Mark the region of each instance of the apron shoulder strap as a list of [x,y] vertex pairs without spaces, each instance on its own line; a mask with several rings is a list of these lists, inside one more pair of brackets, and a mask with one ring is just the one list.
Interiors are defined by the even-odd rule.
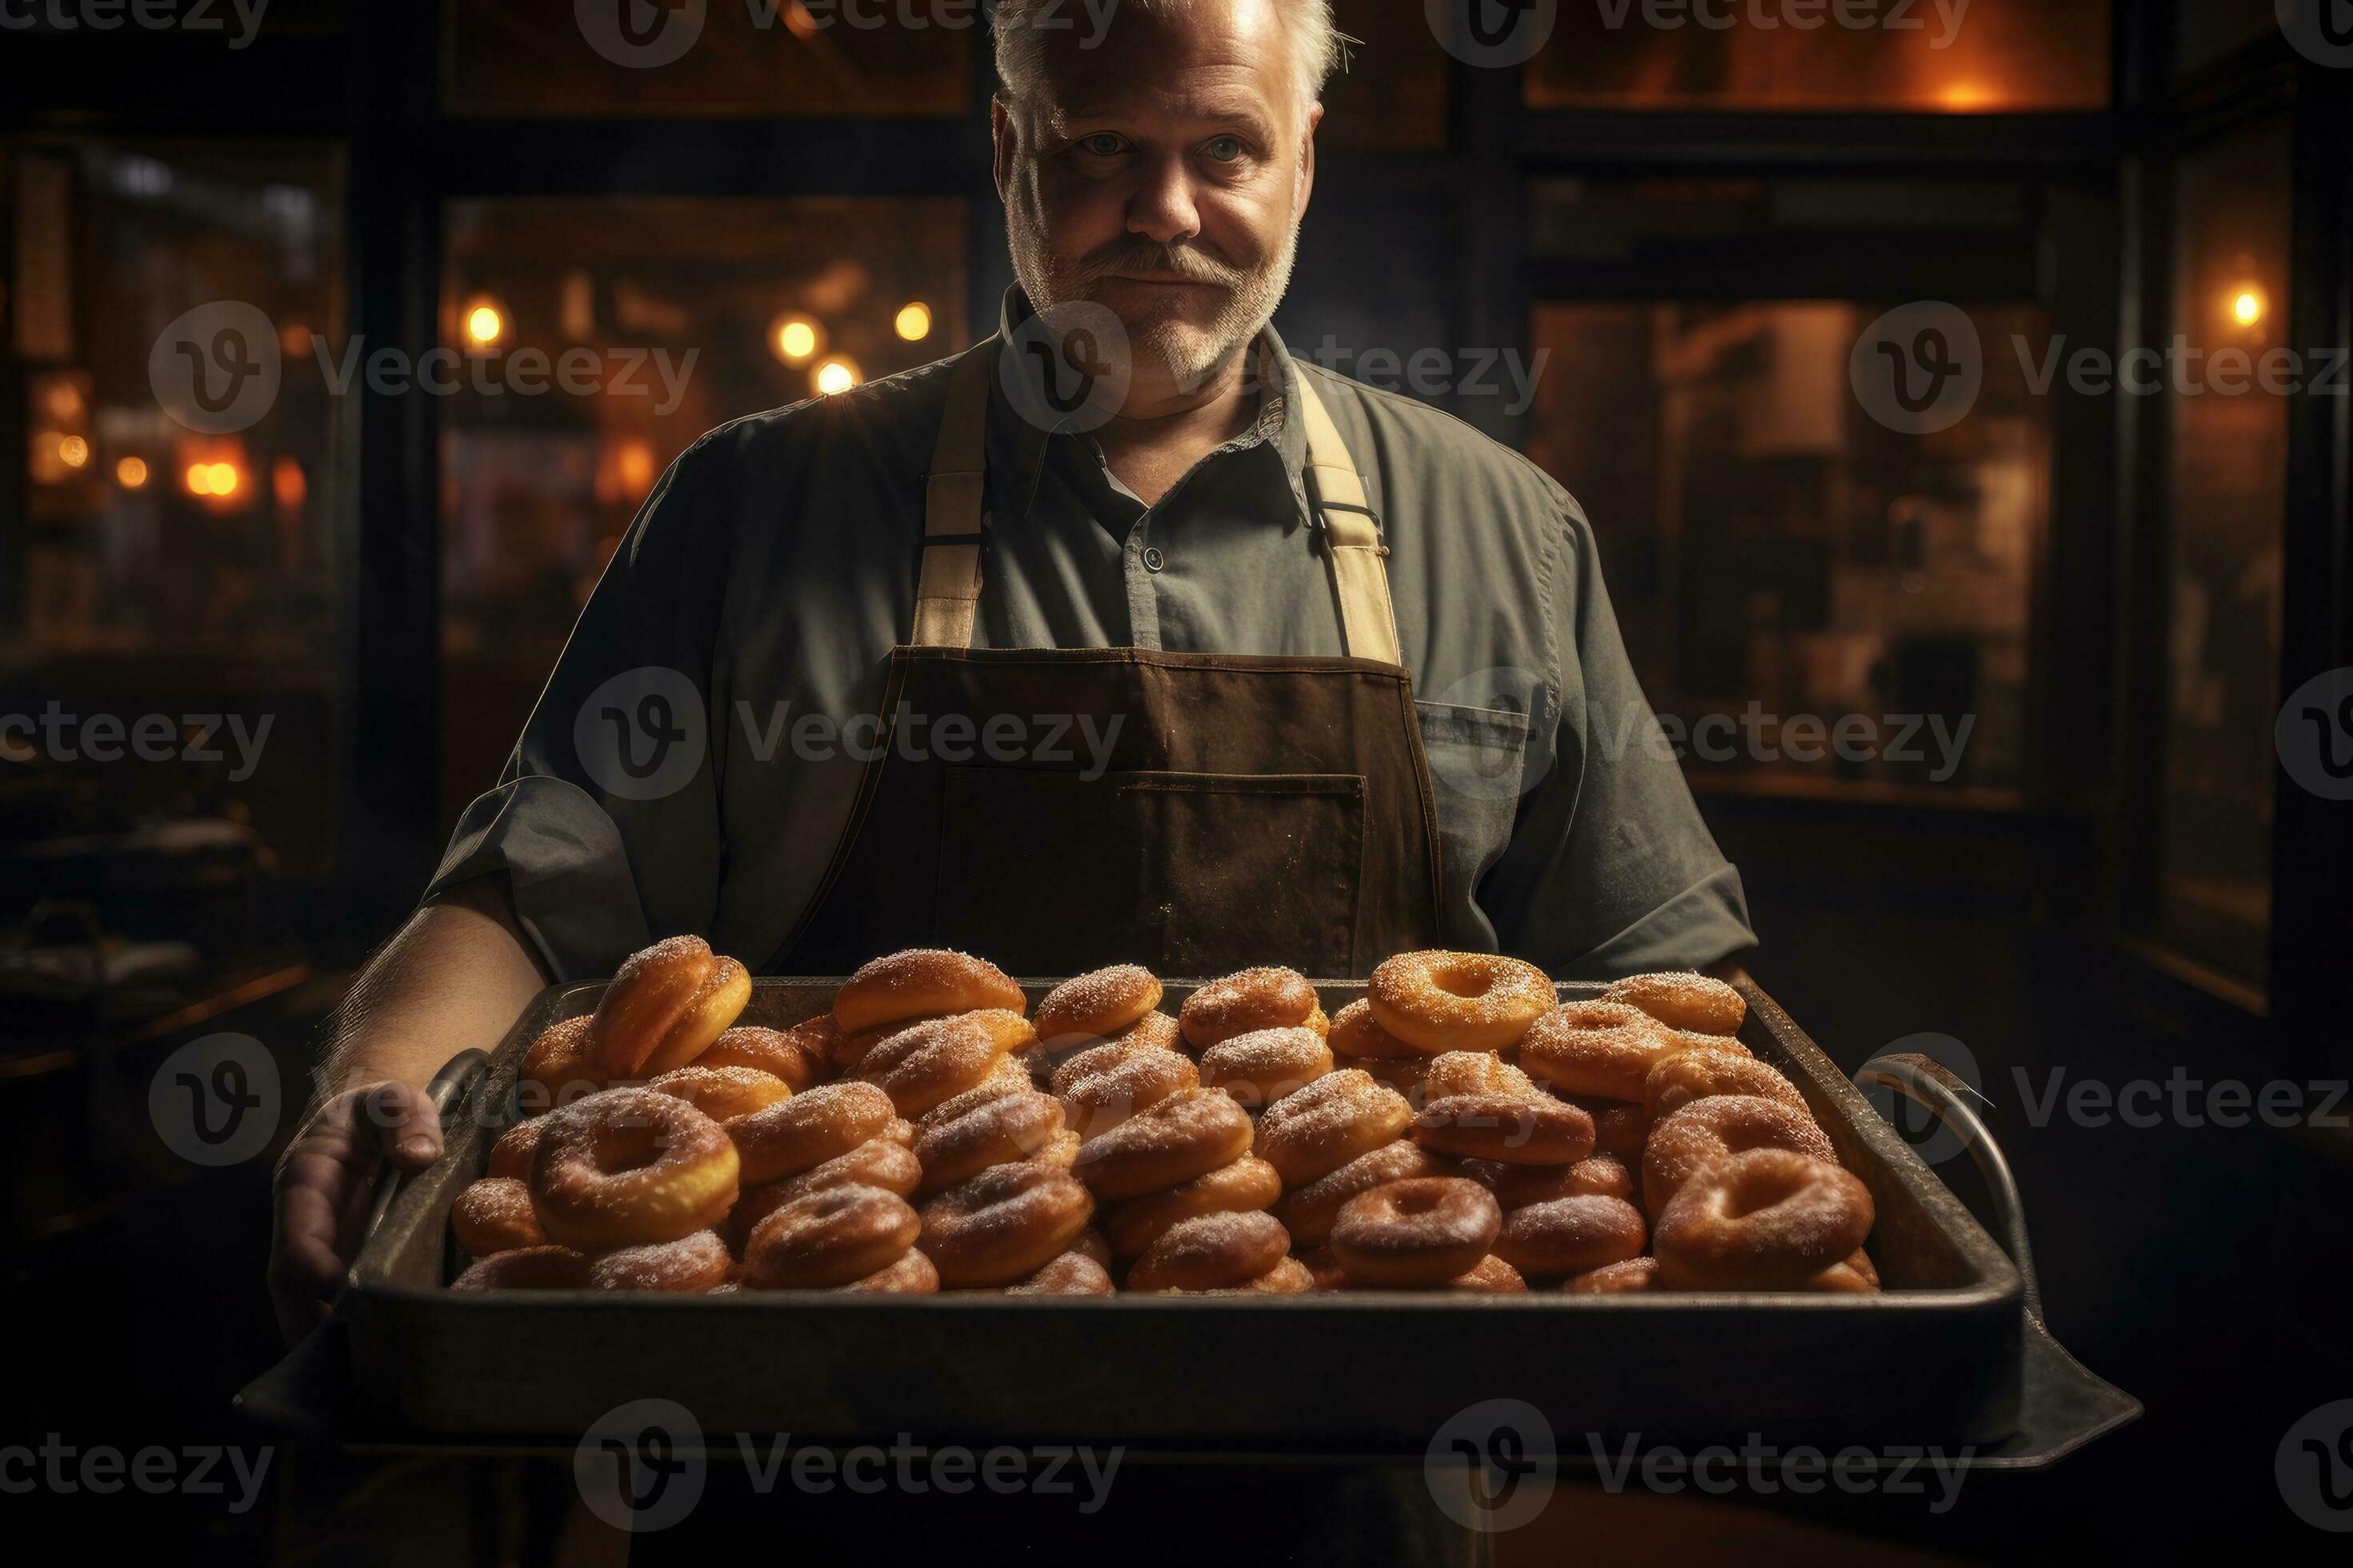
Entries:
[[982,547],[986,531],[986,426],[989,401],[987,383],[995,359],[992,343],[984,343],[964,353],[955,363],[926,486],[925,535],[911,642],[915,647],[970,647],[982,581]]
[[1401,650],[1387,578],[1379,524],[1349,451],[1328,412],[1302,373],[1297,379],[1299,414],[1306,437],[1309,499],[1329,552],[1342,625],[1345,649],[1348,656],[1402,665]]

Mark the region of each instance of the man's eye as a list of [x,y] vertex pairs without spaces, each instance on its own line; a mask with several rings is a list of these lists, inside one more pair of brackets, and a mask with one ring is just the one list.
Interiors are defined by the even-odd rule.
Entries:
[[1246,149],[1238,138],[1229,136],[1217,138],[1206,145],[1204,152],[1215,162],[1229,163],[1239,161],[1244,154]]
[[1124,149],[1124,139],[1115,133],[1099,132],[1081,139],[1077,144],[1082,150],[1092,155],[1105,157],[1115,156]]

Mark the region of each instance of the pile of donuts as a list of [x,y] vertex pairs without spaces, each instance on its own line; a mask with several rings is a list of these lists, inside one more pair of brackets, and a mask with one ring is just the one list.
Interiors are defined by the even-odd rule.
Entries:
[[1171,1016],[1159,980],[1135,964],[1106,968],[1058,985],[1029,1013],[1020,986],[990,963],[960,953],[919,949],[874,960],[840,986],[831,1011],[784,1031],[736,1024],[751,990],[743,966],[683,936],[629,958],[590,1015],[556,1024],[525,1052],[513,1100],[519,1115],[451,1210],[452,1233],[471,1260],[454,1288],[743,1291],[1278,1294],[1350,1289],[1612,1293],[1640,1289],[1875,1291],[1869,1191],[1843,1168],[1794,1085],[1736,1040],[1746,1005],[1732,986],[1694,973],[1643,974],[1565,1005],[1542,971],[1509,957],[1427,951],[1388,958],[1360,998],[1327,1018],[1306,978],[1283,967],[1252,968],[1199,987]]

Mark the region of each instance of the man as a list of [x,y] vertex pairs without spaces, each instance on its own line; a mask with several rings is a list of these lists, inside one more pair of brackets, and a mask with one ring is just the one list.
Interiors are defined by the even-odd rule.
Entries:
[[826,973],[916,942],[972,945],[1019,973],[1133,958],[1176,975],[1271,961],[1352,974],[1409,945],[1499,948],[1576,976],[1711,964],[1752,943],[1738,879],[1709,838],[1634,682],[1577,503],[1532,465],[1440,413],[1291,360],[1267,325],[1287,282],[1314,179],[1317,99],[1337,56],[1327,6],[1309,0],[1126,0],[1098,46],[1033,24],[1034,2],[998,5],[995,163],[1018,279],[998,341],[943,364],[712,431],[677,461],[646,505],[588,606],[499,787],[470,808],[420,910],[353,987],[334,1061],[340,1085],[282,1165],[274,1286],[290,1335],[315,1322],[342,1272],[364,1184],[381,1156],[411,1170],[438,1156],[440,1137],[417,1086],[458,1048],[493,1043],[544,984],[604,974],[649,941],[686,931],[769,973]]

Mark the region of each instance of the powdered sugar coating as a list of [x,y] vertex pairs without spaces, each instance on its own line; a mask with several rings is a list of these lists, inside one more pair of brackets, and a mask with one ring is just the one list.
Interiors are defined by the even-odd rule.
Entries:
[[1133,1291],[1203,1290],[1239,1287],[1268,1272],[1282,1260],[1291,1247],[1289,1234],[1272,1215],[1258,1211],[1211,1213],[1179,1222],[1157,1237],[1129,1270],[1126,1285]]
[[1040,1000],[1034,1019],[1039,1036],[1050,1051],[1069,1048],[1089,1039],[1106,1038],[1131,1027],[1158,1007],[1163,993],[1159,980],[1139,964],[1121,964],[1100,969],[1062,983]]
[[989,1100],[922,1133],[913,1152],[923,1166],[922,1194],[934,1193],[992,1165],[1025,1160],[1063,1131],[1063,1105],[1052,1096],[1032,1090]]
[[1033,1273],[1066,1248],[1092,1216],[1093,1203],[1086,1189],[1069,1173],[1035,1162],[993,1166],[931,1199],[923,1208],[921,1248],[933,1261],[945,1285],[956,1288],[1008,1285]]
[[1623,1199],[1583,1194],[1527,1205],[1505,1215],[1493,1250],[1527,1277],[1556,1277],[1582,1273],[1641,1255],[1649,1234],[1641,1212]]
[[736,1120],[726,1128],[742,1158],[744,1183],[756,1184],[783,1179],[839,1156],[885,1131],[897,1115],[889,1095],[874,1085],[855,1081],[823,1085]]
[[1225,1039],[1203,1051],[1198,1065],[1199,1082],[1205,1087],[1222,1089],[1246,1108],[1259,1108],[1281,1099],[1333,1070],[1335,1058],[1324,1037],[1303,1026],[1251,1031]]
[[1376,1021],[1367,1000],[1361,997],[1345,1005],[1331,1020],[1326,1039],[1334,1054],[1361,1060],[1412,1060],[1418,1063],[1427,1060],[1427,1054],[1388,1033]]
[[855,1034],[902,1020],[988,1009],[1027,1013],[1027,1000],[1018,985],[995,964],[965,953],[943,950],[909,950],[876,959],[860,967],[838,992],[833,1013],[843,1031]]
[[1066,1251],[1055,1257],[1033,1274],[1003,1289],[1007,1295],[1068,1296],[1103,1296],[1113,1294],[1114,1287],[1110,1274],[1098,1260],[1076,1251]]
[[1273,1210],[1301,1246],[1314,1247],[1326,1241],[1340,1210],[1356,1196],[1393,1182],[1429,1176],[1455,1174],[1453,1163],[1409,1140],[1399,1139],[1365,1153],[1282,1197]]
[[915,1240],[921,1224],[914,1210],[899,1195],[873,1187],[844,1186],[805,1196],[777,1209],[754,1227],[744,1248],[741,1279],[751,1289],[823,1289],[853,1283],[897,1261]]
[[595,1289],[704,1293],[727,1280],[734,1260],[716,1232],[702,1230],[673,1242],[617,1250],[590,1258],[587,1272],[587,1286]]
[[1736,989],[1725,982],[1691,972],[1665,972],[1631,976],[1615,983],[1604,994],[1604,999],[1630,1005],[1672,1028],[1700,1035],[1726,1037],[1737,1034],[1745,1020],[1747,1005]]
[[1678,1047],[1658,1022],[1628,1005],[1604,1001],[1584,1001],[1567,1004],[1538,1018],[1518,1041],[1517,1060],[1526,1072],[1566,1092],[1637,1102],[1643,1100],[1646,1075],[1658,1059]]
[[1260,1120],[1254,1151],[1274,1167],[1290,1189],[1305,1185],[1362,1154],[1397,1139],[1410,1122],[1412,1111],[1403,1096],[1377,1082],[1361,1068],[1346,1068],[1329,1073],[1266,1109]]
[[1102,1232],[1111,1249],[1124,1257],[1137,1257],[1173,1225],[1205,1214],[1267,1209],[1282,1195],[1280,1177],[1264,1162],[1247,1155],[1173,1187],[1111,1204],[1101,1215]]
[[454,1202],[450,1215],[452,1229],[461,1247],[478,1259],[501,1253],[548,1245],[548,1240],[536,1216],[528,1188],[522,1179],[489,1176],[468,1185]]
[[1053,1080],[1067,1107],[1070,1124],[1085,1139],[1103,1135],[1175,1094],[1198,1087],[1196,1064],[1181,1053],[1155,1047],[1119,1044],[1096,1047],[1069,1061],[1055,1072]]
[[1431,950],[1394,955],[1375,967],[1366,993],[1374,1017],[1389,1035],[1431,1055],[1451,1050],[1497,1051],[1510,1047],[1539,1016],[1557,1004],[1557,992],[1548,976],[1532,963],[1501,955]]
[[1250,968],[1208,983],[1193,993],[1181,1006],[1177,1019],[1185,1039],[1196,1051],[1205,1049],[1232,1037],[1255,1030],[1303,1025],[1319,1004],[1312,984],[1296,971],[1281,965]]
[[1411,1288],[1440,1285],[1471,1269],[1486,1255],[1504,1218],[1493,1196],[1477,1184],[1460,1177],[1421,1177],[1387,1184],[1356,1195],[1342,1207],[1332,1226],[1331,1244],[1351,1282],[1370,1287]]
[[1252,1131],[1249,1114],[1221,1091],[1195,1088],[1177,1091],[1082,1144],[1071,1172],[1105,1201],[1162,1191],[1237,1160],[1251,1149]]
[[1659,1059],[1645,1077],[1645,1107],[1654,1121],[1667,1116],[1695,1100],[1725,1095],[1747,1095],[1777,1100],[1801,1113],[1811,1114],[1802,1095],[1786,1077],[1767,1064],[1745,1054],[1736,1055],[1711,1047],[1678,1051]]
[[1836,1163],[1831,1142],[1810,1115],[1778,1101],[1753,1096],[1717,1096],[1690,1102],[1654,1125],[1643,1156],[1641,1178],[1644,1207],[1654,1216],[1661,1215],[1684,1183],[1725,1155],[1757,1149],[1778,1149]]
[[1832,1162],[1778,1148],[1754,1148],[1719,1159],[1682,1187],[1659,1218],[1656,1247],[1662,1284],[1696,1289],[1767,1289],[1801,1287],[1859,1248],[1869,1234],[1875,1214],[1867,1186]]

